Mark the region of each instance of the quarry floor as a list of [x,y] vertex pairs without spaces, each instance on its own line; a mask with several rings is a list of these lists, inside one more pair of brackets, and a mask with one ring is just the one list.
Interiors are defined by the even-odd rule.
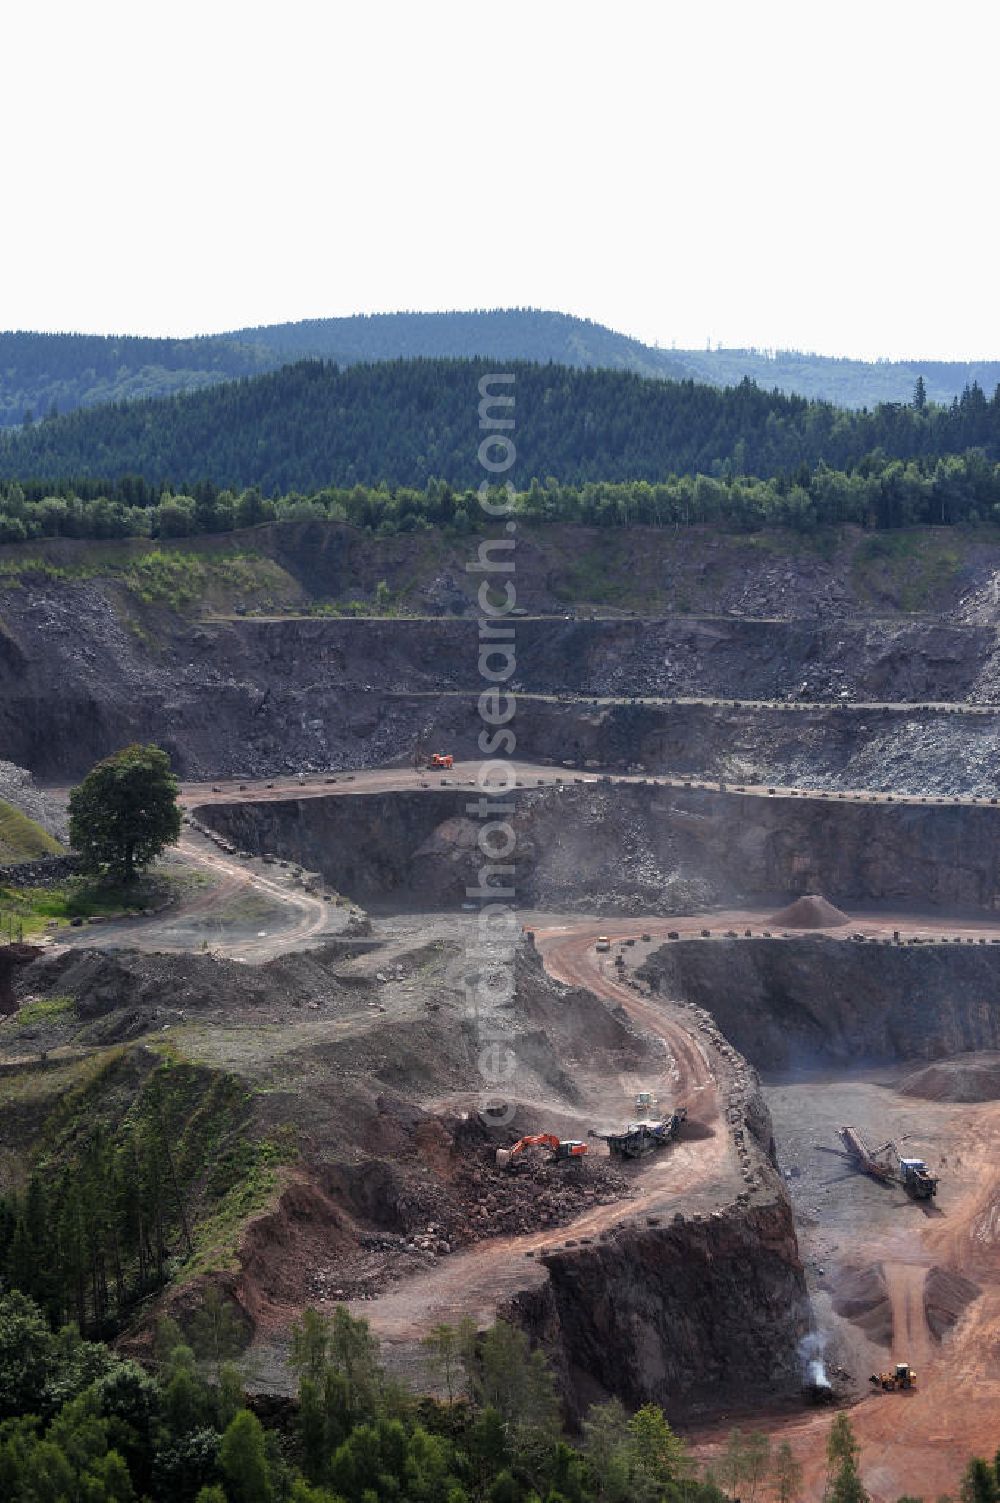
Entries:
[[[902,1071],[861,1071],[765,1081],[781,1169],[785,1172],[818,1327],[828,1334],[827,1362],[837,1369],[863,1451],[862,1479],[877,1503],[906,1493],[929,1497],[953,1491],[970,1453],[994,1454],[1000,1403],[1000,1102],[965,1104],[921,1100],[898,1091]],[[555,1240],[593,1236],[620,1218],[713,1204],[736,1177],[728,1137],[718,1126],[715,1071],[702,1042],[668,1009],[619,981],[613,955],[627,956],[627,974],[649,949],[642,934],[661,944],[668,933],[761,932],[770,925],[766,910],[743,910],[640,919],[524,912],[518,918],[532,930],[549,974],[626,1007],[636,1022],[663,1037],[673,1066],[657,1086],[661,1099],[689,1099],[701,1131],[667,1158],[644,1162],[633,1178],[632,1200],[591,1209],[568,1227],[477,1244],[359,1306],[401,1371],[417,1371],[416,1342],[431,1324],[466,1314],[489,1315],[502,1295],[545,1277],[536,1256]],[[223,852],[187,829],[177,858],[206,872],[206,886],[174,911],[60,935],[66,943],[178,951],[202,948],[252,964],[347,933],[348,910],[300,888],[282,870]],[[876,1141],[893,1137],[941,1173],[939,1197],[928,1207],[853,1173],[837,1154],[837,1128],[852,1123]],[[723,1417],[690,1436],[702,1458],[711,1460],[734,1421],[788,1439],[805,1465],[807,1496],[821,1496],[829,1410],[749,1413]],[[183,792],[188,806],[224,799],[262,799],[441,784],[442,778],[409,769],[390,769],[340,778],[189,786]],[[841,935],[862,934],[869,940],[949,938],[973,943],[1000,939],[1000,923],[963,915],[853,912]],[[854,1269],[881,1268],[887,1293],[887,1342],[876,1342],[833,1308],[839,1287]],[[980,1290],[941,1341],[932,1334],[925,1315],[924,1288],[932,1267],[963,1275]],[[443,915],[399,914],[376,919],[376,937],[392,942],[426,933],[429,924],[444,925],[457,937],[470,930],[475,916],[455,912]],[[920,1373],[915,1394],[881,1394],[869,1389],[868,1373],[907,1359]],[[620,1111],[625,1089],[647,1087],[646,1081],[601,1081],[594,1075],[589,1113]],[[562,781],[551,767],[518,767],[524,781]],[[281,1353],[264,1338],[258,1354],[263,1374]],[[477,768],[470,763],[447,774],[449,783],[474,781]],[[608,934],[614,953],[596,953],[597,935]]]
[[[901,1071],[836,1076],[819,1075],[772,1083],[764,1091],[772,1114],[781,1166],[795,1175],[788,1182],[818,1329],[828,1333],[827,1366],[847,1369],[863,1396],[851,1407],[851,1420],[862,1448],[864,1484],[874,1498],[888,1501],[905,1494],[932,1498],[953,1492],[970,1454],[992,1455],[1000,1406],[1000,1268],[996,1240],[1000,1203],[1000,1103],[960,1104],[920,1100],[897,1091]],[[834,1152],[838,1126],[856,1124],[873,1141],[891,1136],[915,1156],[924,1156],[942,1177],[937,1197],[929,1207],[910,1200],[900,1188],[883,1186],[854,1172]],[[830,1414],[806,1411],[797,1416],[757,1415],[753,1425],[790,1442],[805,1467],[807,1496],[821,1497],[825,1480],[825,1442]],[[855,1323],[836,1314],[831,1304],[847,1273],[874,1268],[883,1270],[889,1302],[883,1313],[888,1341],[873,1343]],[[963,1275],[980,1289],[949,1334],[937,1340],[928,1325],[923,1294],[932,1267]],[[896,1361],[909,1361],[919,1374],[916,1392],[878,1393],[866,1381],[870,1373],[887,1369]],[[722,1419],[697,1435],[699,1453],[708,1461],[720,1451],[730,1423]]]

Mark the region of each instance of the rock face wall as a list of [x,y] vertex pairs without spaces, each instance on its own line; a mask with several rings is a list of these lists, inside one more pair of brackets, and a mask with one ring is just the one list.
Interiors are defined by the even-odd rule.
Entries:
[[792,939],[685,940],[669,943],[652,954],[638,972],[665,995],[686,999],[709,1010],[722,1032],[760,1069],[780,1070],[826,1064],[880,1064],[904,1059],[927,1060],[960,1052],[1000,1048],[1000,947],[947,944],[914,946],[854,942],[811,935]]
[[[723,779],[736,784],[753,782],[813,788],[909,792],[920,795],[993,794],[996,788],[995,751],[1000,715],[993,712],[964,714],[947,705],[880,709],[852,705],[774,704],[767,706],[676,702],[571,704],[520,697],[515,728],[526,756],[573,760],[581,767],[587,762],[609,771],[624,771],[638,761],[648,773]],[[463,755],[474,755],[477,724],[471,698],[432,701],[441,735]]]
[[672,1420],[704,1417],[798,1394],[802,1379],[797,1347],[810,1324],[809,1303],[790,1205],[777,1169],[771,1119],[755,1072],[722,1034],[709,1014],[691,1005],[689,1021],[715,1055],[726,1118],[715,1129],[731,1135],[743,1178],[734,1199],[708,1210],[633,1218],[602,1234],[597,1243],[557,1246],[541,1258],[549,1276],[543,1286],[533,1282],[502,1311],[545,1348],[557,1371],[571,1412],[580,1417],[589,1404],[614,1394],[628,1404],[660,1403]]
[[[470,619],[247,619],[195,622],[145,608],[113,587],[90,581],[51,582],[38,579],[3,594],[0,639],[0,741],[7,757],[55,781],[80,775],[96,760],[136,738],[161,741],[185,777],[272,773],[304,766],[356,765],[407,756],[418,736],[448,735],[456,750],[471,749],[477,726],[474,698],[479,689],[477,621]],[[949,742],[957,787],[985,785],[989,760],[982,747],[983,729],[995,723],[916,709],[920,702],[999,698],[1000,655],[994,630],[917,621],[859,623],[679,617],[657,620],[571,620],[557,616],[517,621],[517,679],[526,694],[714,696],[773,700],[796,696],[836,702],[840,696],[912,704],[919,734],[906,730],[907,743],[921,745],[929,768]],[[844,778],[867,743],[860,711],[769,712],[763,729],[748,712],[632,707],[581,717],[578,706],[525,704],[520,745],[526,754],[646,760],[651,767],[691,765],[692,771],[785,768],[788,776]],[[887,726],[884,747],[898,776],[907,770],[902,733]],[[880,756],[857,767],[863,783],[878,785]],[[814,722],[803,746],[793,743],[808,714]]]
[[548,1350],[559,1372],[572,1408],[578,1413],[613,1392],[629,1405],[660,1403],[672,1420],[689,1419],[739,1407],[752,1394],[755,1402],[794,1395],[802,1384],[796,1344],[809,1327],[808,1303],[790,1207],[781,1193],[764,1206],[730,1207],[702,1219],[682,1220],[664,1227],[630,1227],[591,1247],[567,1250],[546,1257],[548,1284],[517,1299],[508,1313]]
[[[711,903],[779,906],[804,892],[821,892],[841,908],[868,903],[897,903],[902,907],[996,911],[1000,902],[1000,805],[949,806],[773,797],[646,785],[569,785],[563,789],[525,789],[517,794],[513,822],[518,842],[514,857],[520,901],[667,913]],[[344,795],[251,804],[202,806],[196,817],[244,849],[275,854],[322,873],[332,886],[360,901],[402,896],[430,907],[461,901],[483,862],[476,845],[478,822],[466,812],[472,790],[436,788],[411,793]]]

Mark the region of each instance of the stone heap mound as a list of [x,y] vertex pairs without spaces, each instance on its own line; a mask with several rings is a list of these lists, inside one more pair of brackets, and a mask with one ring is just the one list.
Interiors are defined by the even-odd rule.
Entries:
[[805,929],[821,929],[842,926],[850,921],[848,916],[820,895],[803,895],[794,902],[771,916],[769,922],[777,926]]
[[902,1094],[932,1101],[972,1103],[1000,1100],[1000,1052],[983,1051],[934,1062],[907,1076],[897,1087]]

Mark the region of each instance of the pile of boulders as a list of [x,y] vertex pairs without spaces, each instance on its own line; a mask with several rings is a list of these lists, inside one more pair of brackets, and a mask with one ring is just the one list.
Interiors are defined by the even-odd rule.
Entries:
[[456,1235],[461,1242],[473,1242],[499,1235],[515,1235],[564,1224],[590,1208],[630,1198],[633,1193],[630,1181],[604,1158],[557,1164],[539,1156],[540,1150],[524,1150],[532,1157],[515,1172],[497,1169],[489,1159],[470,1166],[460,1187],[466,1209],[466,1220]]

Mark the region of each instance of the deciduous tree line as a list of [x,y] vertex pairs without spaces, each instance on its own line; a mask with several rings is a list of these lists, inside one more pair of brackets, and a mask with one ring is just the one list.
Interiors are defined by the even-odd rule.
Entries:
[[[789,474],[763,480],[738,474],[674,476],[658,481],[564,483],[552,478],[533,481],[515,496],[515,510],[525,521],[616,528],[643,526],[676,528],[703,524],[745,533],[783,527],[805,532],[851,524],[878,530],[920,525],[994,524],[1000,521],[1000,463],[991,462],[981,449],[958,455],[901,462],[875,453],[851,471],[802,466]],[[167,490],[152,500],[127,501],[117,486],[95,496],[92,485],[60,486],[60,494],[28,496],[45,488],[0,481],[0,542],[25,542],[54,537],[105,539],[133,537],[167,539],[223,534],[269,522],[290,523],[317,522],[346,523],[383,537],[439,530],[448,535],[475,533],[484,516],[475,491],[432,480],[421,491],[410,487],[329,487],[313,493],[265,497],[254,487],[238,493],[205,482],[189,494]]]

